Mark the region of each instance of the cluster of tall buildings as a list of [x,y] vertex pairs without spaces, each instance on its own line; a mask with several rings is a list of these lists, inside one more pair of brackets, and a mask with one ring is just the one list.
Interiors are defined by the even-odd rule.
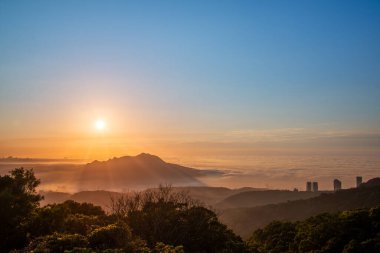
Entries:
[[[307,182],[306,183],[306,191],[311,192],[311,191],[316,192],[318,192],[318,182],[313,182],[309,181]],[[333,183],[334,191],[338,191],[342,189],[342,183],[340,180],[336,179],[334,179]],[[357,176],[356,179],[356,187],[359,187],[362,183],[362,178],[361,176]]]

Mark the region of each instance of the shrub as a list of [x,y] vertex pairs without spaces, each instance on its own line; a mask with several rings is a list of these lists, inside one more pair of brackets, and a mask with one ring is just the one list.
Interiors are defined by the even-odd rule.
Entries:
[[116,223],[118,224],[113,224],[103,227],[98,228],[93,231],[89,234],[89,242],[91,247],[98,250],[113,249],[125,249],[129,247],[132,240],[131,232],[129,228],[126,224],[122,223]]
[[185,253],[183,246],[174,246],[165,244],[161,242],[158,242],[155,247],[154,250],[155,253]]
[[61,253],[67,250],[71,250],[77,247],[81,247],[84,248],[88,246],[87,238],[81,235],[77,234],[66,234],[54,233],[54,234],[37,238],[31,242],[31,244],[27,247],[27,251],[32,251],[36,253],[40,252],[47,253]]

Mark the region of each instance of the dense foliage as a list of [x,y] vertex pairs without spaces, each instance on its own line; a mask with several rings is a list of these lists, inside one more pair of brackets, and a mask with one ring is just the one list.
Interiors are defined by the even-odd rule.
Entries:
[[[274,221],[264,228],[255,231],[247,243],[220,222],[216,214],[198,203],[182,192],[174,191],[169,187],[161,187],[148,191],[127,194],[112,200],[111,213],[105,213],[100,207],[87,203],[78,203],[70,200],[62,203],[39,207],[39,202],[42,198],[35,190],[39,183],[31,170],[21,169],[14,169],[9,175],[0,176],[0,252],[23,252],[92,253],[96,252],[111,253],[178,253],[191,252],[197,253],[232,252],[270,253],[285,252],[292,253],[315,252],[342,252],[346,253],[363,252],[380,252],[380,207],[354,210],[331,214],[326,213],[296,222]],[[376,188],[370,188],[373,193]],[[368,195],[369,199],[375,195]]]
[[78,203],[70,200],[59,204],[55,204],[39,207],[39,201],[43,198],[34,191],[40,182],[35,178],[32,170],[14,169],[9,175],[0,176],[0,222],[0,252],[7,252],[11,250],[23,252],[58,252],[86,253],[93,252],[125,252],[154,253],[213,252],[244,252],[246,247],[243,241],[224,225],[219,222],[215,213],[192,200],[186,194],[172,191],[170,187],[164,187],[140,193],[129,194],[113,200],[112,210],[110,214],[106,214],[100,207],[85,203]]
[[0,176],[0,252],[7,252],[8,250],[20,245],[25,245],[27,242],[27,234],[28,230],[27,228],[30,217],[37,207],[42,197],[36,193],[35,188],[39,185],[40,181],[36,179],[32,170],[25,170],[21,168],[11,171],[9,175]]
[[141,237],[147,242],[149,246],[153,246],[157,242],[162,242],[173,245],[182,245],[186,252],[242,252],[245,248],[241,238],[237,236],[223,224],[219,222],[216,214],[212,211],[200,205],[181,192],[172,192],[170,187],[159,187],[158,189],[136,193],[113,202],[113,213],[121,220],[130,225],[135,234]]
[[271,223],[263,229],[256,230],[248,242],[252,252],[259,253],[271,253],[290,252],[295,253],[312,252],[316,253],[329,252],[342,252],[347,253],[362,252],[371,253],[380,252],[380,207],[368,209],[360,209],[352,211],[348,211],[332,214],[327,213],[318,215],[301,222],[282,222],[276,221]]

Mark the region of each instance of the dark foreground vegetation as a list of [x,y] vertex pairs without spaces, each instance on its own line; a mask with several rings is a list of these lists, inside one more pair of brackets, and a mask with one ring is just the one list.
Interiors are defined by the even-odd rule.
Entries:
[[363,183],[360,188],[347,189],[332,193],[323,193],[317,197],[307,199],[291,201],[281,203],[249,208],[233,208],[224,210],[221,215],[221,221],[226,224],[238,234],[244,238],[248,238],[254,230],[264,227],[274,220],[300,221],[322,213],[336,213],[341,211],[380,206],[380,178],[370,179],[367,183]]
[[311,252],[315,253],[324,252],[335,252],[352,253],[356,252],[371,253],[380,252],[380,207],[368,209],[360,209],[352,211],[345,211],[333,214],[324,213],[299,222],[282,222],[276,221],[271,223],[263,229],[256,230],[248,241],[251,252],[259,253],[264,252],[278,253],[283,252]]
[[31,170],[21,169],[12,170],[9,175],[0,176],[0,252],[64,252],[81,253],[104,252],[178,253],[183,252],[211,253],[246,252],[256,253],[297,252],[380,252],[380,208],[370,208],[331,214],[323,214],[298,222],[273,222],[264,228],[256,230],[246,243],[219,221],[216,214],[198,203],[182,192],[174,191],[169,187],[165,187],[121,196],[112,200],[109,213],[105,213],[102,208],[88,203],[78,203],[70,200],[60,204],[51,204],[40,208],[39,203],[42,198],[35,190],[39,183]]
[[61,204],[55,204],[39,207],[39,202],[42,198],[34,189],[40,184],[31,170],[15,169],[10,174],[0,177],[0,252],[7,252],[16,249],[21,252],[145,252],[245,252],[245,243],[223,224],[219,222],[215,213],[192,200],[185,194],[172,191],[170,187],[161,187],[157,189],[133,194],[112,200],[111,213],[107,214],[99,207],[86,203],[81,204],[73,201],[67,201]]

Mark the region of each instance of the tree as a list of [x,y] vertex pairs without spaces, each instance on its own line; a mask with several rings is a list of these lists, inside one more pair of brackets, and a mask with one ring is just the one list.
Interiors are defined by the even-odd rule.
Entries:
[[32,237],[47,235],[55,232],[73,234],[77,233],[80,234],[85,235],[95,228],[106,225],[109,222],[107,217],[103,210],[98,206],[88,203],[80,203],[69,200],[59,204],[50,204],[41,208],[36,209],[30,219],[29,226],[28,228]]
[[362,252],[371,253],[380,251],[380,207],[370,209],[363,209],[347,211],[331,214],[327,213],[321,214],[299,222],[289,222],[279,221],[273,222],[264,228],[256,230],[248,242],[251,252],[259,253],[274,252],[290,252],[295,253],[318,252],[342,252],[347,253]]
[[185,252],[240,252],[244,250],[244,245],[243,241],[224,225],[220,223],[215,213],[193,200],[184,192],[174,192],[170,186],[160,186],[160,188],[127,195],[119,199],[113,200],[112,209],[113,213],[117,218],[126,222],[132,228],[133,232],[146,241],[150,247],[155,247],[157,242],[175,246],[183,246]]
[[155,247],[154,250],[155,253],[185,253],[182,246],[174,246],[165,244],[161,242],[158,242]]
[[263,229],[259,229],[254,232],[252,236],[248,241],[248,245],[252,248],[252,251],[257,252],[269,252],[269,251],[273,253],[288,252],[291,245],[294,239],[296,231],[296,224],[289,222],[284,222],[274,221],[268,225]]
[[11,249],[19,248],[25,246],[27,239],[26,227],[29,221],[29,219],[32,213],[38,206],[42,196],[36,193],[36,188],[41,182],[35,178],[32,168],[31,170],[26,170],[22,168],[18,168],[11,171],[9,175],[0,176],[0,236],[0,252],[7,252]]
[[121,223],[116,223],[118,224],[113,224],[103,227],[96,229],[89,234],[89,240],[91,248],[99,250],[112,249],[127,249],[132,241],[132,235],[129,227],[125,224]]
[[84,248],[88,246],[88,241],[86,237],[81,235],[75,234],[69,234],[53,233],[53,234],[37,238],[31,242],[29,246],[27,247],[26,252],[47,253],[62,253],[67,250],[71,250],[75,248]]

